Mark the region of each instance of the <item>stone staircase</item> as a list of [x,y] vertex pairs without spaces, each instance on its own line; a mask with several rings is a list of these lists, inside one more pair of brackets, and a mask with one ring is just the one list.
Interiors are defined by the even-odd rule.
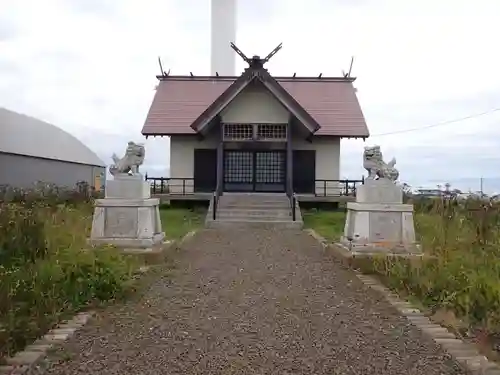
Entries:
[[206,226],[211,228],[233,226],[269,226],[285,228],[295,228],[302,229],[303,223],[298,202],[296,202],[296,220],[293,222],[289,198],[284,194],[244,193],[224,193],[219,199],[216,212],[216,221],[213,220],[213,200],[211,201],[205,222]]

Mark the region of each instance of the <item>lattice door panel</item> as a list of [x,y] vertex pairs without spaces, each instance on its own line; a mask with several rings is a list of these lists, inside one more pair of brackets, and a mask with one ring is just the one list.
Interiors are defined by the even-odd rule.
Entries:
[[281,152],[256,152],[255,178],[257,184],[280,184],[284,183],[285,179],[285,154]]
[[254,167],[253,158],[253,152],[248,151],[225,151],[224,160],[224,183],[253,183],[253,171]]

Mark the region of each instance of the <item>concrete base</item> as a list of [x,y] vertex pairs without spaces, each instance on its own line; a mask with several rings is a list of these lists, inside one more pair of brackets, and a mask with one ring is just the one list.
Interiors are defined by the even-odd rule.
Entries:
[[122,248],[143,249],[150,249],[162,243],[165,235],[162,231],[161,222],[159,211],[159,199],[150,198],[140,199],[106,198],[96,200],[96,204],[93,219],[91,235],[89,240],[89,244],[96,246],[108,244]]
[[160,253],[164,251],[169,248],[170,248],[171,245],[175,243],[175,241],[169,240],[165,240],[165,239],[160,243],[156,244],[152,247],[144,248],[137,248],[129,247],[123,248],[123,252],[127,254],[148,255],[146,254],[155,253]]
[[125,175],[115,179],[116,180],[110,180],[106,182],[105,191],[105,198],[122,199],[145,199],[150,198],[150,186],[149,182],[145,181],[140,177],[134,176],[129,176]]
[[399,204],[403,203],[403,193],[402,188],[391,181],[387,179],[381,179],[377,180],[366,180],[364,184],[358,187],[356,191],[356,203],[394,203]]
[[341,243],[351,251],[356,252],[381,253],[421,253],[420,248],[416,245],[413,217],[413,205],[395,203],[391,204],[375,203],[347,203],[347,216],[344,230],[344,234]]
[[266,229],[303,229],[303,222],[295,221],[280,221],[274,220],[270,221],[258,220],[254,221],[250,220],[208,220],[204,222],[206,228],[243,229],[253,228]]
[[410,257],[423,257],[424,255],[419,244],[415,244],[412,246],[404,246],[401,244],[396,244],[392,247],[388,247],[386,246],[382,247],[375,243],[365,245],[353,244],[344,237],[341,237],[340,242],[334,243],[338,250],[342,250],[342,255],[348,258],[354,257],[358,258],[373,257],[380,255],[391,257],[407,258]]

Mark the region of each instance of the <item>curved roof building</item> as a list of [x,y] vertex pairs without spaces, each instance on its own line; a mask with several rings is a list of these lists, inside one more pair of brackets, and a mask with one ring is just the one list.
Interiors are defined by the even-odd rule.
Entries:
[[62,186],[74,186],[77,182],[85,181],[99,189],[105,177],[105,163],[91,150],[76,138],[63,130],[53,125],[35,118],[14,112],[0,107],[0,184],[23,187],[30,186],[39,181],[56,184]]

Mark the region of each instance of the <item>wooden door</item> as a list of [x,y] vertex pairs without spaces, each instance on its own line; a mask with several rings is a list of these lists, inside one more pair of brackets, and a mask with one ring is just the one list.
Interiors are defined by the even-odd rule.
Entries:
[[194,149],[194,192],[214,192],[217,184],[217,149]]
[[306,194],[315,194],[315,150],[293,150],[293,189],[295,193]]

